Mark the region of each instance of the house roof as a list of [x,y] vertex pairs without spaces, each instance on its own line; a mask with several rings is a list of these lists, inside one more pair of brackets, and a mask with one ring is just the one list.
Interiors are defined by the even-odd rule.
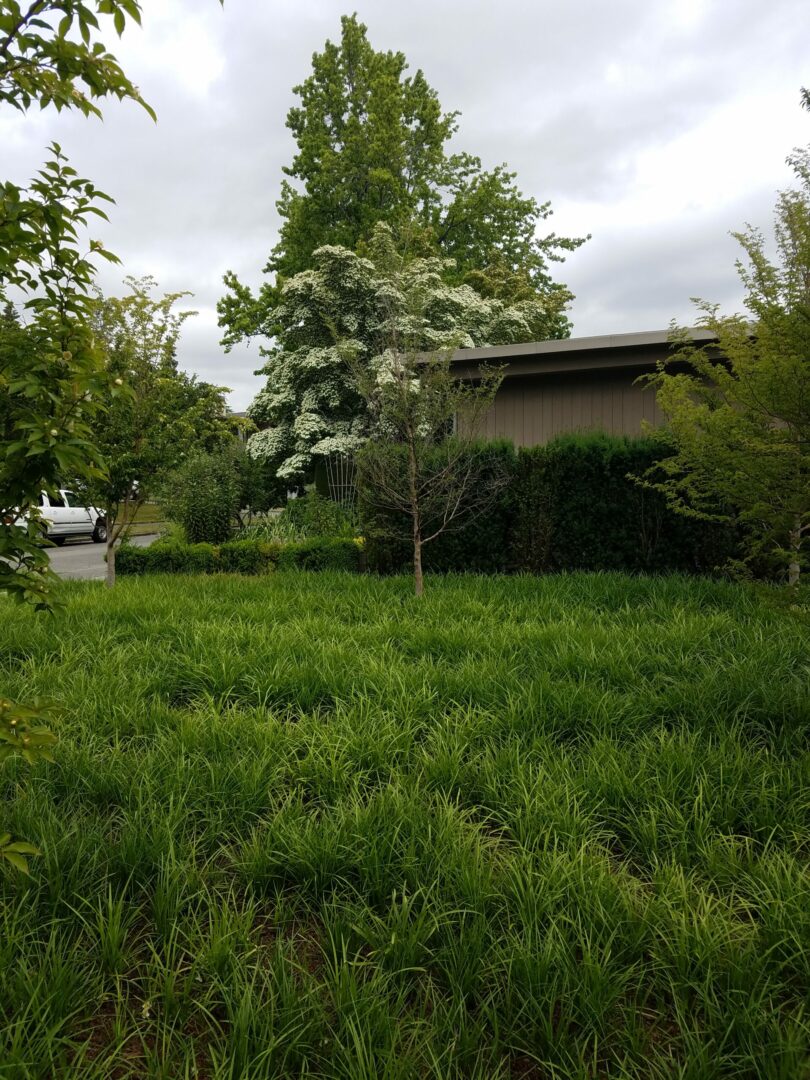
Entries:
[[[540,341],[501,346],[461,349],[456,351],[453,357],[453,365],[460,375],[475,373],[481,363],[506,366],[505,376],[561,372],[653,366],[671,349],[670,330],[659,330]],[[696,344],[717,341],[716,336],[708,330],[693,327],[688,333]]]

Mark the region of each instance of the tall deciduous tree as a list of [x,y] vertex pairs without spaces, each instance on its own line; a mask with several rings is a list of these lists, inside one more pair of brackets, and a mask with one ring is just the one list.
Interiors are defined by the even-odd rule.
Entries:
[[564,313],[571,294],[551,277],[550,266],[584,241],[538,233],[552,210],[519,190],[515,174],[504,165],[485,171],[479,158],[466,153],[449,154],[448,143],[457,130],[458,113],[443,111],[436,93],[420,70],[409,76],[403,53],[375,51],[368,39],[366,27],[355,16],[343,18],[339,45],[328,41],[321,53],[314,54],[311,74],[295,89],[301,103],[289,111],[287,123],[298,149],[286,173],[278,206],[282,219],[281,236],[267,263],[266,272],[275,276],[255,296],[231,274],[225,275],[228,292],[218,306],[228,345],[253,335],[273,336],[282,282],[312,267],[315,252],[324,245],[337,245],[363,254],[378,221],[389,225],[401,251],[416,255],[434,254],[449,259],[443,271],[446,281],[490,288],[495,277],[503,299],[511,300],[528,289],[542,300],[543,317],[530,331],[535,338],[567,336],[571,327]]
[[660,403],[676,441],[677,453],[659,464],[665,478],[657,484],[677,510],[706,517],[735,516],[745,523],[751,557],[765,553],[780,560],[791,586],[797,585],[810,533],[810,151],[798,151],[790,158],[799,186],[779,194],[775,215],[775,236],[778,261],[771,261],[763,232],[751,227],[736,235],[747,257],[737,265],[745,289],[749,316],[722,317],[717,307],[700,301],[700,324],[716,335],[717,347],[725,362],[718,362],[715,349],[685,346],[674,354],[674,361],[687,359],[693,372],[674,374],[667,362],[654,378]]
[[[294,483],[306,477],[316,460],[338,453],[352,453],[366,441],[372,426],[367,401],[358,389],[356,374],[387,349],[393,326],[411,349],[433,351],[525,340],[531,326],[542,316],[542,305],[535,295],[515,303],[480,296],[470,286],[449,284],[445,281],[446,261],[434,256],[409,261],[399,254],[392,228],[379,222],[363,257],[343,247],[327,246],[315,253],[313,269],[297,275],[285,285],[276,315],[278,323],[275,343],[265,351],[267,384],[251,405],[250,415],[261,429],[248,441],[251,454],[277,467],[278,475]],[[346,364],[348,351],[353,357],[352,365]]]
[[115,584],[115,547],[125,535],[143,502],[154,495],[166,475],[194,450],[207,450],[233,439],[224,396],[226,390],[201,381],[177,369],[176,347],[183,324],[194,312],[175,310],[177,303],[190,293],[172,293],[154,299],[154,280],[126,278],[130,293],[122,298],[98,298],[93,325],[102,351],[111,391],[92,434],[105,462],[104,474],[87,486],[88,497],[107,512],[107,585]]

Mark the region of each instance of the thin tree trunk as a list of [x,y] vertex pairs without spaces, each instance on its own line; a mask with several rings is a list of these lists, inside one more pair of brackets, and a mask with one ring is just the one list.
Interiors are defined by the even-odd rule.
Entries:
[[790,588],[795,592],[798,588],[800,573],[800,555],[801,535],[802,531],[801,520],[797,518],[789,535],[790,542],[791,558],[788,569],[788,583]]
[[108,529],[106,548],[106,557],[107,561],[106,570],[106,586],[111,589],[115,584],[116,577],[115,572],[115,554],[116,556],[115,544],[112,531]]
[[417,471],[416,458],[412,439],[408,440],[408,450],[409,493],[413,531],[413,556],[415,596],[420,598],[423,594],[423,588],[421,524],[419,510],[419,502],[417,490]]
[[413,558],[415,595],[420,598],[423,594],[422,547],[421,538],[417,529],[414,533],[414,554]]

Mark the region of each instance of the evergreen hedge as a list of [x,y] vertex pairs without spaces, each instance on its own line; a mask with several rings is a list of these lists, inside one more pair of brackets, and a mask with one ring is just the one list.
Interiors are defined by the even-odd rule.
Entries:
[[672,450],[661,436],[634,438],[597,434],[562,436],[541,447],[520,450],[513,488],[513,522],[511,538],[511,560],[514,569],[536,572],[582,569],[595,570],[712,572],[736,553],[736,536],[731,528],[687,517],[670,510],[662,494],[638,484],[631,477],[641,477]]
[[[480,463],[482,456],[484,481],[488,472],[507,477],[506,485],[486,512],[471,518],[461,515],[457,524],[423,547],[423,566],[426,571],[440,572],[463,571],[482,573],[496,573],[510,570],[510,536],[514,514],[513,501],[514,478],[517,466],[517,453],[513,444],[506,440],[495,440],[475,446],[474,451]],[[368,494],[360,484],[358,488],[358,510],[360,529],[366,544],[366,561],[369,570],[382,573],[398,572],[409,567],[412,559],[410,517],[382,511],[373,506]],[[406,483],[406,459],[403,447],[402,458],[402,483]],[[443,459],[437,454],[437,464],[441,466]],[[362,468],[357,475],[362,478]]]
[[[671,451],[661,435],[633,438],[598,433],[561,436],[545,445],[516,451],[510,443],[494,442],[486,445],[495,465],[512,477],[492,508],[459,528],[450,530],[423,548],[424,569],[435,571],[514,572],[544,573],[572,569],[710,573],[737,553],[737,539],[732,528],[676,515],[660,493],[634,482]],[[366,537],[368,569],[395,573],[410,566],[409,520],[370,509],[370,501],[361,489],[358,494],[361,529]]]
[[249,574],[261,574],[272,570],[277,566],[283,569],[295,568],[319,570],[335,569],[356,571],[360,569],[362,554],[361,546],[357,541],[338,538],[317,538],[312,540],[283,544],[261,540],[233,540],[217,546],[205,543],[193,544],[159,540],[147,548],[124,544],[116,552],[116,571],[122,575],[135,575],[147,573],[209,573],[226,572]]

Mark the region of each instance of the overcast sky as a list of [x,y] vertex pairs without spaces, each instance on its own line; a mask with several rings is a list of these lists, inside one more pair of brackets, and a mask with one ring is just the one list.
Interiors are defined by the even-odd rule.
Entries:
[[[462,111],[457,147],[479,155],[488,168],[504,160],[516,171],[523,191],[553,203],[556,232],[593,237],[558,270],[577,296],[572,311],[575,335],[655,329],[692,318],[689,297],[700,296],[739,311],[742,301],[734,268],[738,248],[728,232],[747,221],[770,228],[775,192],[791,182],[784,156],[796,145],[810,143],[810,116],[798,107],[800,85],[810,85],[810,13],[804,0],[420,0],[367,0],[358,10],[375,48],[400,49],[438,91],[443,107]],[[339,36],[339,16],[353,9],[333,0],[226,0],[224,10],[213,0],[144,0],[144,28],[128,30],[114,51],[159,116],[157,127],[134,105],[107,104],[104,123],[50,112],[18,118],[0,109],[1,176],[23,182],[37,167],[50,140],[58,140],[78,170],[116,198],[109,225],[95,231],[123,260],[123,267],[102,271],[104,291],[120,292],[123,274],[154,274],[164,290],[190,289],[199,316],[186,324],[180,348],[181,366],[232,389],[231,407],[244,409],[260,386],[257,347],[223,354],[215,310],[224,271],[231,268],[254,286],[277,236],[280,172],[294,152],[284,118],[294,99],[291,87],[308,75],[312,53]]]

